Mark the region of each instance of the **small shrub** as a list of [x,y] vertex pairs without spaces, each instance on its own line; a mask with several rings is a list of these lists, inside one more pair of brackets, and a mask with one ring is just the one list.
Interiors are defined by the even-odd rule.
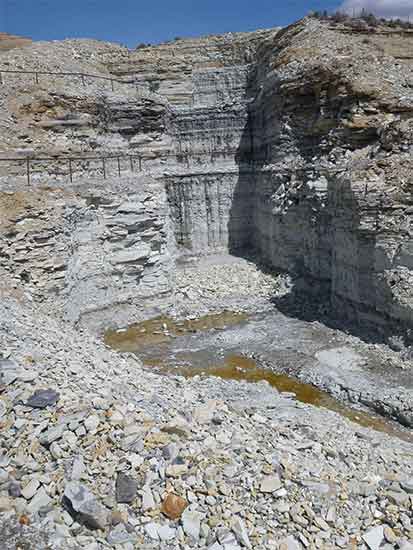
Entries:
[[145,43],[141,43],[137,45],[135,49],[137,50],[149,47],[152,45],[150,43],[146,44]]
[[356,30],[363,30],[374,29],[380,26],[386,26],[392,28],[400,28],[404,30],[413,30],[413,23],[407,20],[395,19],[391,20],[377,17],[374,14],[364,9],[360,12],[351,14],[338,11],[330,14],[326,11],[314,11],[310,13],[311,17],[324,21],[329,21],[333,23],[338,23],[347,25]]

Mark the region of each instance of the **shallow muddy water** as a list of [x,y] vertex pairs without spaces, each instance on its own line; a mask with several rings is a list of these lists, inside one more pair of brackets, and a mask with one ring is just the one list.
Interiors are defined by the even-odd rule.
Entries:
[[[162,374],[177,374],[187,377],[192,377],[197,375],[218,377],[229,380],[247,381],[251,383],[265,381],[280,392],[292,394],[298,401],[334,411],[360,425],[384,432],[413,443],[413,435],[396,424],[372,413],[359,410],[346,405],[314,386],[300,381],[291,376],[278,373],[238,350],[226,350],[227,332],[242,327],[251,329],[250,324],[254,326],[254,320],[248,319],[247,315],[227,311],[220,314],[210,315],[192,320],[177,321],[166,317],[161,317],[133,325],[125,329],[108,331],[105,335],[105,343],[118,351],[136,353],[143,361],[146,366]],[[222,346],[217,347],[217,338]]]
[[165,316],[152,319],[132,325],[124,330],[110,330],[105,333],[105,343],[112,348],[122,352],[144,352],[147,347],[158,344],[168,342],[173,338],[187,334],[193,334],[200,331],[217,330],[222,330],[230,326],[240,325],[248,319],[247,314],[225,311],[221,313],[209,315],[195,319],[188,319],[178,321]]

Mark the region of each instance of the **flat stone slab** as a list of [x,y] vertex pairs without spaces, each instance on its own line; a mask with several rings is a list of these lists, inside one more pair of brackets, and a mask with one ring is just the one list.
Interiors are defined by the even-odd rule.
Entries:
[[131,503],[135,500],[138,488],[138,484],[136,480],[129,476],[123,473],[119,473],[116,480],[116,501],[119,503]]
[[56,404],[60,397],[60,394],[54,390],[48,389],[44,390],[36,390],[29,398],[26,403],[26,405],[33,408],[37,408],[42,409]]

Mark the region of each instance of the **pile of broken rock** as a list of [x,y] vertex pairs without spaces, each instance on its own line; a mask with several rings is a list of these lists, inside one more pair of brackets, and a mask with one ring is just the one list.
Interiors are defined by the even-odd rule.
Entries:
[[289,395],[279,394],[265,383],[253,384],[198,377],[161,376],[144,370],[135,356],[117,355],[85,332],[80,334],[58,320],[41,314],[23,296],[3,298],[0,304],[0,343],[3,357],[0,362],[0,547],[5,550],[24,549],[172,549],[207,548],[211,550],[328,548],[411,549],[413,496],[412,444],[355,425],[332,412],[301,404]]

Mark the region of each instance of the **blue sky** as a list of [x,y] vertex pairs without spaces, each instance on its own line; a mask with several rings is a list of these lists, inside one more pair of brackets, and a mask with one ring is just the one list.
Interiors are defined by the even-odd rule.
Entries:
[[335,9],[340,5],[340,1],[331,0],[314,0],[310,2],[302,0],[134,0],[0,0],[0,32],[29,36],[36,40],[50,40],[71,37],[86,37],[119,42],[132,47],[141,42],[155,43],[181,36],[194,36],[205,34],[247,30],[276,26],[283,26],[305,15],[312,9]]

